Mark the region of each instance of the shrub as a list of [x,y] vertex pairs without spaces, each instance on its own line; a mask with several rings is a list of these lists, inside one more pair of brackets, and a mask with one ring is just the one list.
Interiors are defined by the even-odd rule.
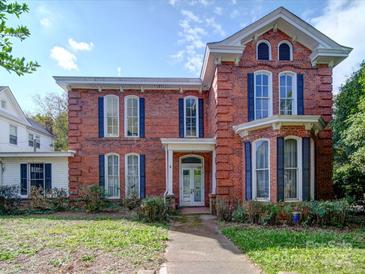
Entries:
[[30,197],[30,205],[32,209],[41,210],[45,210],[50,208],[46,197],[44,192],[42,188],[40,187],[31,186]]
[[95,185],[87,186],[82,186],[80,189],[80,201],[82,202],[84,209],[88,212],[95,212],[100,211],[108,206],[108,201],[104,200],[105,196],[104,190],[100,187],[98,185],[94,184]]
[[350,210],[350,206],[346,199],[341,200],[327,201],[314,201],[309,204],[309,212],[307,221],[309,224],[324,225],[344,226],[348,217]]
[[143,200],[142,201],[140,206],[137,211],[139,219],[143,220],[147,222],[153,222],[166,221],[168,220],[169,212],[168,208],[163,198],[159,197],[150,197]]
[[217,215],[218,220],[223,221],[228,221],[226,222],[232,221],[232,219],[233,213],[238,206],[239,204],[239,202],[231,199],[229,200],[221,199],[217,199],[216,203],[216,207]]
[[15,186],[0,186],[0,214],[7,213],[14,213],[19,208],[20,200],[19,191],[19,187]]
[[242,223],[246,222],[248,217],[247,216],[246,209],[241,206],[239,206],[233,211],[232,216],[232,221]]
[[129,197],[124,200],[124,207],[129,208],[127,209],[132,210],[138,208],[141,204],[141,199],[139,198],[138,197],[136,193],[134,193],[129,196]]
[[67,209],[69,204],[68,201],[68,194],[65,189],[59,188],[53,188],[47,196],[50,204],[51,204],[52,209],[58,211],[62,211]]

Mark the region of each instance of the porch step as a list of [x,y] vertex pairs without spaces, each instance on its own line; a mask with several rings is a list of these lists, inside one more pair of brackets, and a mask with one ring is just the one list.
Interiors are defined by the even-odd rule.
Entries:
[[210,209],[207,207],[184,207],[180,209],[180,213],[183,215],[201,214],[210,214]]

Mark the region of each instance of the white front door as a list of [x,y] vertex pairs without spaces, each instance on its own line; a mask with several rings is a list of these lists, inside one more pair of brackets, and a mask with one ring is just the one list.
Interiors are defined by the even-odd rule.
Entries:
[[181,206],[204,206],[204,194],[203,181],[202,166],[184,166],[181,168],[180,183],[180,190],[181,196],[180,198]]

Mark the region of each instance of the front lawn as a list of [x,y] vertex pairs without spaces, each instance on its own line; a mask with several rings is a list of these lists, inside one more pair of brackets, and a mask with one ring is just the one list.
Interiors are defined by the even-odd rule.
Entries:
[[103,272],[130,273],[142,269],[157,269],[162,262],[167,238],[167,226],[159,224],[146,224],[126,219],[117,214],[95,214],[73,213],[62,213],[62,214],[0,217],[0,268],[2,273],[29,272],[91,272],[98,273]]
[[365,230],[348,231],[315,229],[301,229],[295,230],[292,228],[270,228],[254,226],[230,226],[223,229],[223,233],[230,239],[258,265],[263,269],[265,273],[277,273],[281,271],[304,273],[365,273]]

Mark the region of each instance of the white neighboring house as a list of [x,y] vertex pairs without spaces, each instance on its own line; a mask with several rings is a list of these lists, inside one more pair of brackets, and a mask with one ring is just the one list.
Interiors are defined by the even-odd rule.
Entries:
[[14,96],[9,87],[4,86],[0,86],[0,186],[7,185],[15,185],[19,187],[21,197],[27,198],[30,192],[31,186],[38,186],[48,190],[52,188],[62,188],[68,191],[68,158],[75,154],[71,151],[54,151],[53,145],[54,137],[51,132],[35,121],[26,117]]

